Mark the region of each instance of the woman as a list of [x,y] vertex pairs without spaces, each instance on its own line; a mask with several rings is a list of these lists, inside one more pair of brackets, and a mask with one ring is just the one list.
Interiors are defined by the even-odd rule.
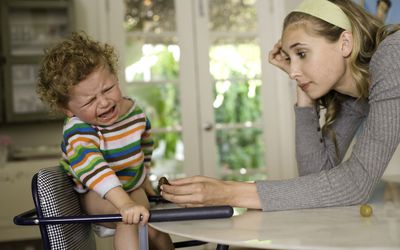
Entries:
[[[336,206],[353,205],[367,202],[371,193],[381,177],[400,141],[400,36],[399,27],[384,27],[380,21],[350,0],[306,0],[285,18],[281,39],[270,52],[269,61],[284,71],[297,82],[297,102],[295,106],[296,124],[296,154],[300,177],[276,181],[258,181],[254,183],[228,182],[200,176],[171,181],[171,185],[162,185],[162,194],[165,199],[186,206],[209,205],[227,205],[260,209],[267,211]],[[356,143],[349,158],[343,162],[344,156],[357,131]],[[325,116],[324,126],[320,129],[319,118],[320,112],[324,112]]]

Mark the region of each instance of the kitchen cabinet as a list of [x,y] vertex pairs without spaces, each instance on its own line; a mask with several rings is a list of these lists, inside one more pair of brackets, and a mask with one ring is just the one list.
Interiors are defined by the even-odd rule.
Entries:
[[47,109],[41,102],[37,96],[35,89],[40,60],[43,58],[44,50],[50,47],[69,35],[74,29],[73,4],[73,0],[3,0],[1,3],[1,52],[2,78],[1,95],[2,121],[7,123],[12,122],[23,122],[41,120],[57,119],[58,117],[50,114]]

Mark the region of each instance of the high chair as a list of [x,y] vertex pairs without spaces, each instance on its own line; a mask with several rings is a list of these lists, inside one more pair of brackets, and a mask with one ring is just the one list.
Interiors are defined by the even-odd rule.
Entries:
[[[40,229],[43,244],[45,250],[87,250],[96,249],[95,239],[92,228],[92,223],[111,222],[122,221],[121,215],[117,214],[105,215],[85,215],[81,207],[78,195],[73,189],[72,181],[63,173],[59,167],[43,168],[32,177],[32,194],[35,206],[35,209],[22,213],[14,217],[14,223],[17,225],[38,225]],[[208,219],[227,218],[233,216],[233,208],[229,206],[215,206],[211,207],[154,209],[150,210],[150,215],[149,222]],[[189,241],[175,242],[174,245],[176,248],[201,245],[208,243],[200,241],[190,240]],[[139,236],[141,249],[147,249],[147,242],[141,242],[148,239]],[[149,197],[149,202],[159,202],[163,199],[159,197]],[[217,245],[217,249],[229,249],[228,245]]]

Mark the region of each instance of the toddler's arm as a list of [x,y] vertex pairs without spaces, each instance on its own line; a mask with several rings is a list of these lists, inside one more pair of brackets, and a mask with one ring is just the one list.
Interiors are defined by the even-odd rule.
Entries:
[[149,216],[149,211],[143,206],[139,204],[134,202],[122,187],[118,186],[111,189],[105,194],[105,198],[111,202],[119,211],[122,217],[123,222],[130,224],[135,224],[140,223],[144,224],[148,222]]

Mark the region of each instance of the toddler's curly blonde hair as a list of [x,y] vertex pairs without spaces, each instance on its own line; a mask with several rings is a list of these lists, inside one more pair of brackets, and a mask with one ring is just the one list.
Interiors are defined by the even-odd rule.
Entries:
[[83,32],[73,32],[69,38],[57,44],[53,47],[45,51],[45,56],[41,63],[37,84],[36,91],[40,99],[45,103],[54,111],[61,111],[66,108],[69,100],[69,92],[70,88],[88,77],[93,72],[100,67],[106,66],[111,73],[117,76],[117,67],[118,59],[113,47],[107,44],[102,44],[89,38],[87,34]]

